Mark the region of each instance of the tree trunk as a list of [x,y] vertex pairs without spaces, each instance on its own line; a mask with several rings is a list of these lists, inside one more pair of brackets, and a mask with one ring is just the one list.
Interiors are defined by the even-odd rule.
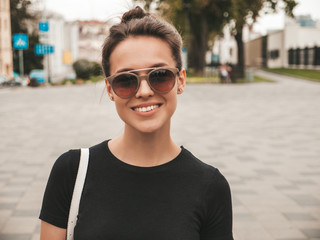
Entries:
[[192,33],[192,39],[189,51],[190,52],[189,57],[189,61],[190,67],[194,68],[195,72],[200,75],[203,75],[205,65],[206,65],[205,57],[207,48],[208,36],[208,28],[205,16],[201,15],[195,15],[190,20],[190,30]]
[[238,51],[237,55],[238,57],[238,61],[237,65],[235,69],[233,69],[233,77],[236,78],[244,78],[244,71],[245,73],[244,64],[244,44],[242,38],[242,27],[241,30],[237,31],[237,35],[236,33],[235,38],[237,45]]

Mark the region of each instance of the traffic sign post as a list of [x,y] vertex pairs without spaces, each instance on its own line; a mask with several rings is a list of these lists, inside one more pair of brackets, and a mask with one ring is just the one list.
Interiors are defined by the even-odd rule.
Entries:
[[50,45],[49,44],[49,35],[48,37],[49,29],[49,22],[46,20],[44,20],[39,22],[39,40],[41,44],[37,44],[35,47],[35,54],[39,56],[45,56],[45,57],[47,61],[47,80],[49,84],[50,82],[50,59],[49,54],[55,53],[54,52],[54,46]]
[[24,76],[24,69],[23,54],[23,50],[19,50],[19,64],[20,76]]
[[48,34],[44,32],[39,32],[39,42],[44,44],[48,43]]
[[19,50],[19,65],[20,75],[22,76],[24,75],[24,71],[23,54],[23,50],[27,49],[28,47],[28,35],[26,34],[13,34],[13,48],[17,50]]
[[35,54],[38,56],[46,56],[48,60],[47,65],[48,63],[48,70],[47,75],[48,83],[50,83],[50,71],[49,73],[50,68],[49,63],[50,65],[49,58],[49,54],[55,53],[54,52],[54,47],[53,45],[45,44],[36,44],[35,47]]

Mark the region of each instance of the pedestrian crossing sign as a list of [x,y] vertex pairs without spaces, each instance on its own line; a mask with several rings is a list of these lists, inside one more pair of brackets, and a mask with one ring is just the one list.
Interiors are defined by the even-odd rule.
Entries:
[[26,34],[13,34],[13,48],[16,49],[20,50],[24,50],[28,48],[28,35]]

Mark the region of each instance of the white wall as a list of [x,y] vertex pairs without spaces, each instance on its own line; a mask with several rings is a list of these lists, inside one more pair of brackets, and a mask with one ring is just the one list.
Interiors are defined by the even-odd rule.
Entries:
[[230,32],[230,28],[227,26],[225,26],[224,31],[223,29],[224,34],[223,38],[219,37],[215,40],[213,48],[213,52],[214,54],[218,54],[220,58],[220,63],[224,64],[227,63],[236,64],[237,62],[237,45],[235,40],[233,36],[231,36]]
[[298,23],[291,19],[286,19],[286,23],[284,31],[284,43],[286,51],[285,60],[284,64],[282,65],[285,67],[289,66],[288,63],[288,57],[287,53],[290,48],[294,49],[299,48],[304,49],[302,48],[309,47],[320,46],[320,22],[319,20],[316,27],[301,27]]
[[12,78],[13,76],[13,69],[12,48],[11,32],[10,13],[10,4],[9,0],[0,0],[1,1],[0,8],[0,74],[6,75],[7,77]]
[[65,64],[63,61],[63,53],[67,50],[71,52],[72,56],[72,60],[75,61],[78,59],[78,41],[79,43],[78,27],[76,23],[67,23],[62,17],[56,16],[51,16],[49,19],[49,41],[48,39],[49,44],[54,45],[55,50],[53,54],[45,57],[44,60],[45,69],[47,69],[48,63],[48,58],[49,56],[50,68],[50,74],[52,82],[56,82],[60,81],[73,74],[72,64]]
[[279,31],[268,34],[267,50],[269,55],[272,50],[279,49],[279,59],[271,59],[268,55],[268,59],[267,63],[268,67],[272,68],[279,67],[289,67],[288,60],[288,50],[292,48],[294,49],[299,48],[303,49],[306,47],[314,47],[315,45],[320,46],[320,22],[318,22],[317,27],[301,27],[295,20],[287,18],[286,20],[284,29]]
[[[284,63],[285,57],[285,51],[286,51],[284,47],[284,35],[283,30],[282,30],[271,33],[269,33],[267,40],[267,49],[268,55],[267,66],[271,68],[275,68],[282,67]],[[272,51],[274,51],[277,50],[279,51],[279,55],[278,58],[272,59],[271,60],[270,53]]]

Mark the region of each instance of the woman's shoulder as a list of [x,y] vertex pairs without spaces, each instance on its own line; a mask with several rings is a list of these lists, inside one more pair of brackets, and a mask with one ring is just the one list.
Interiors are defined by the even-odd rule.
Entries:
[[222,173],[219,170],[219,169],[201,160],[190,152],[190,151],[184,148],[183,147],[184,164],[185,162],[187,168],[202,179],[198,179],[206,182],[217,183],[221,183],[226,182],[226,180]]
[[[65,152],[58,157],[53,166],[53,170],[56,171],[61,172],[59,173],[66,172],[71,173],[71,175],[75,175],[75,177],[78,170],[80,159],[81,150],[80,148],[78,149],[71,149]],[[104,151],[105,147],[104,147],[107,142],[108,141],[105,141],[90,147],[90,156],[93,155],[100,154]]]
[[183,150],[183,154],[184,162],[196,170],[201,171],[208,174],[217,174],[218,170],[217,168],[213,166],[208,164],[201,160],[188,150],[186,148],[182,147]]
[[80,159],[80,149],[72,149],[66,152],[65,152],[58,157],[53,166],[52,170],[53,172],[57,172],[57,174],[62,174],[63,172],[74,173],[76,174],[78,167]]

